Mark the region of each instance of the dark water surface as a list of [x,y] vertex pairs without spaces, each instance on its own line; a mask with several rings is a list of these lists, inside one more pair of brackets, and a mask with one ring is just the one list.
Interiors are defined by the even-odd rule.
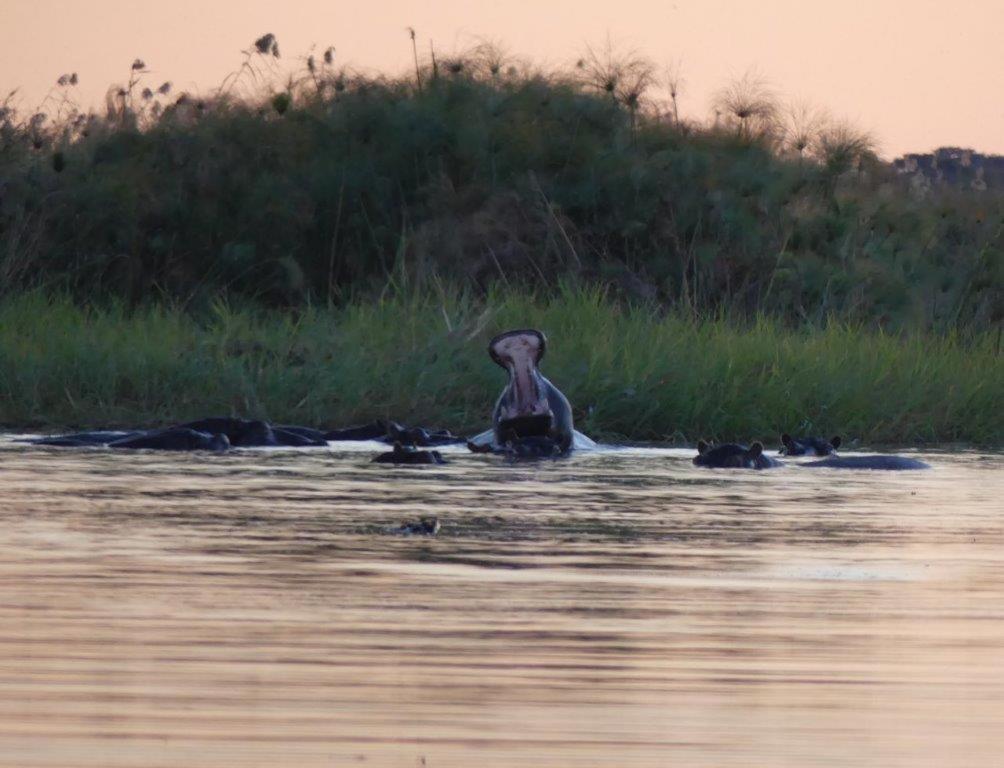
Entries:
[[[351,448],[182,455],[28,448],[0,438],[0,765],[5,766],[642,766],[990,766],[1004,762],[1004,457],[967,452],[925,455],[932,471],[893,473],[788,468],[757,473],[697,470],[686,451],[627,450],[580,455],[564,462],[509,465],[497,458],[456,453],[448,466],[392,468],[368,463],[369,452]],[[435,539],[395,535],[393,526],[434,513],[443,526]]]

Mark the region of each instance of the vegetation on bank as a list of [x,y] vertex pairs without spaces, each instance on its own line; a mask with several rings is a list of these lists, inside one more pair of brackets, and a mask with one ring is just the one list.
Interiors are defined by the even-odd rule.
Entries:
[[159,425],[209,415],[246,415],[278,422],[333,427],[383,418],[450,428],[468,434],[483,429],[505,376],[486,356],[486,341],[499,330],[528,325],[544,329],[551,343],[541,369],[571,398],[578,427],[597,438],[694,442],[699,437],[775,440],[780,431],[846,436],[870,444],[968,443],[998,446],[1004,443],[1004,368],[1000,333],[899,335],[836,322],[814,330],[794,329],[774,319],[703,318],[615,301],[598,289],[564,288],[554,297],[496,290],[486,297],[448,291],[441,294],[393,291],[379,301],[355,301],[336,308],[305,307],[297,311],[249,309],[219,302],[205,314],[153,305],[130,311],[119,304],[97,309],[37,294],[15,296],[0,302],[0,422],[7,428],[40,429]]
[[485,294],[499,287],[554,291],[562,280],[604,286],[622,298],[657,303],[679,315],[775,316],[789,323],[821,323],[828,318],[886,328],[987,329],[1004,319],[1004,193],[912,186],[876,157],[867,136],[808,109],[787,110],[761,81],[749,77],[722,89],[713,121],[691,122],[678,115],[679,78],[669,78],[669,100],[659,105],[652,65],[637,57],[593,51],[567,70],[535,70],[488,44],[449,59],[416,61],[415,72],[398,78],[361,75],[339,65],[332,50],[305,59],[304,69],[287,82],[276,81],[271,68],[280,51],[274,37],[266,34],[250,47],[239,70],[207,96],[173,92],[170,83],[149,82],[144,61],[133,62],[127,84],[110,91],[105,115],[83,114],[72,101],[77,74],[64,75],[42,110],[23,115],[0,103],[0,293],[42,288],[86,302],[117,298],[133,306],[162,299],[203,312],[221,296],[279,307],[302,307],[375,295],[392,281],[431,291],[444,284]]
[[473,432],[482,429],[504,377],[485,355],[485,342],[498,329],[533,325],[553,340],[543,369],[570,396],[580,428],[598,438],[638,440],[775,439],[777,432],[840,433],[867,443],[1004,443],[1001,329],[1004,322],[1004,193],[996,189],[921,183],[878,159],[869,136],[806,107],[786,108],[762,81],[750,76],[721,89],[712,120],[690,122],[679,115],[680,78],[670,75],[666,100],[659,102],[654,67],[640,57],[593,50],[568,70],[541,71],[488,44],[452,58],[415,58],[415,72],[396,78],[362,75],[338,64],[332,49],[311,56],[289,81],[277,80],[278,41],[266,34],[249,48],[239,69],[211,94],[175,93],[169,83],[149,83],[145,62],[132,63],[127,84],[110,90],[105,114],[83,113],[72,100],[77,74],[65,74],[40,110],[23,114],[0,101],[0,424],[12,428],[151,426],[209,415],[242,415],[317,426],[342,426],[379,417]]

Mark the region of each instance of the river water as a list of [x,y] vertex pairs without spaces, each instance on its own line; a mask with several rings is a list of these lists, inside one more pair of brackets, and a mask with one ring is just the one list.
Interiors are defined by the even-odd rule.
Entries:
[[[854,472],[790,467],[762,472],[697,470],[690,451],[631,449],[581,453],[570,460],[513,465],[493,457],[447,452],[448,466],[396,468],[368,463],[371,445],[333,444],[331,449],[238,451],[217,455],[28,448],[0,438],[0,766],[464,766],[991,766],[1004,759],[1004,456],[971,452],[920,454],[935,467],[925,472]],[[425,515],[438,515],[442,528],[435,538],[401,536],[394,527]]]

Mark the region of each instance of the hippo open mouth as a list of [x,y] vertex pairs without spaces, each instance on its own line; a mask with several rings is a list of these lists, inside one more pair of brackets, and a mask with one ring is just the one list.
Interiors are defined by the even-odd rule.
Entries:
[[541,332],[531,329],[523,329],[506,332],[493,338],[489,345],[489,354],[496,363],[508,371],[510,383],[500,405],[498,433],[501,437],[514,436],[518,438],[542,436],[548,436],[554,418],[537,367],[546,350],[546,339]]

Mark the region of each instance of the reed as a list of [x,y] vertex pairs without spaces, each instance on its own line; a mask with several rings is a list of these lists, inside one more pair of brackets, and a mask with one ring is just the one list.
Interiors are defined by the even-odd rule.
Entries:
[[219,301],[203,314],[161,305],[129,310],[122,303],[86,309],[68,299],[26,293],[0,301],[0,421],[10,429],[156,425],[213,414],[236,414],[320,426],[344,425],[380,417],[474,432],[483,428],[504,378],[485,353],[486,341],[499,330],[527,325],[544,329],[552,343],[541,369],[572,399],[579,428],[598,438],[677,442],[708,438],[774,440],[780,431],[844,435],[868,444],[925,444],[955,442],[999,446],[1004,440],[1004,360],[996,334],[893,334],[835,321],[813,328],[793,328],[767,316],[748,321],[723,315],[696,317],[616,300],[600,289],[564,286],[552,297],[496,288],[487,296],[452,288],[433,293],[391,289],[379,301],[351,301],[339,307],[307,306],[293,313]]

